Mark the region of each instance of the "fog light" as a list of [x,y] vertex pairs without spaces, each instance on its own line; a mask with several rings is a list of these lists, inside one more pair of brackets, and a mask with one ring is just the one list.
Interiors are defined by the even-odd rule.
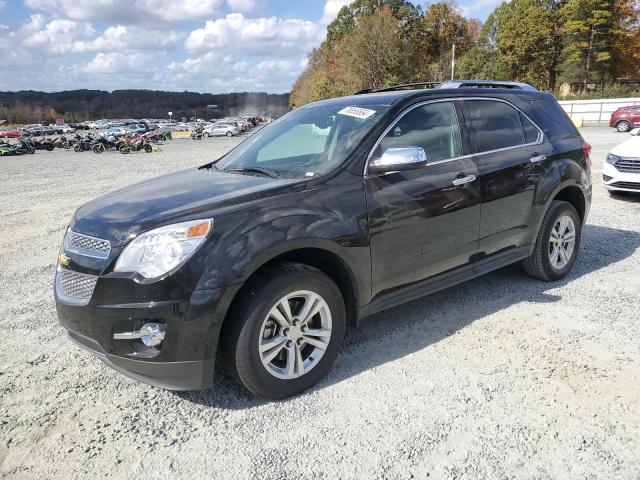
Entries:
[[154,323],[147,323],[143,325],[139,331],[116,333],[112,336],[116,340],[126,340],[139,339],[147,346],[151,347],[159,345],[164,340],[165,332],[165,325]]

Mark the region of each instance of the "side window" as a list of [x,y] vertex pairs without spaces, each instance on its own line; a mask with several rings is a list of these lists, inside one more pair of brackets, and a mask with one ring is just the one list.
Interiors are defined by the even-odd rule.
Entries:
[[521,113],[519,113],[520,119],[521,124],[524,131],[525,139],[526,143],[535,143],[537,140],[539,135],[539,131],[536,126]]
[[478,150],[482,152],[517,146],[533,142],[537,139],[538,132],[534,125],[518,112],[514,107],[502,102],[490,100],[466,100],[465,106],[470,126],[475,132]]
[[415,108],[402,117],[383,138],[375,153],[376,157],[381,155],[387,148],[412,147],[422,147],[426,153],[429,164],[463,155],[460,129],[455,107],[452,102],[437,102],[428,104]]

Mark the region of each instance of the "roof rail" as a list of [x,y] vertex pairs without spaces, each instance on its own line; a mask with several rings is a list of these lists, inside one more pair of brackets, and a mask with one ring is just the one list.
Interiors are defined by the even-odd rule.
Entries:
[[440,89],[447,88],[495,88],[516,89],[528,91],[539,91],[534,87],[525,83],[506,81],[484,80],[451,80],[440,83],[436,88]]
[[376,89],[364,89],[353,94],[357,95],[369,93],[385,92],[398,90],[411,89],[415,89],[418,87],[429,89],[435,88],[442,83],[440,82],[419,82],[415,83],[400,84],[393,86]]

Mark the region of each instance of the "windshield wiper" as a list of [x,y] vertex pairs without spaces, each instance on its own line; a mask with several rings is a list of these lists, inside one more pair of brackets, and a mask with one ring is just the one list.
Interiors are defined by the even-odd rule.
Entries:
[[242,172],[257,173],[265,175],[271,178],[277,179],[279,177],[279,173],[275,170],[261,167],[241,167],[243,168],[223,169],[223,171],[230,172]]

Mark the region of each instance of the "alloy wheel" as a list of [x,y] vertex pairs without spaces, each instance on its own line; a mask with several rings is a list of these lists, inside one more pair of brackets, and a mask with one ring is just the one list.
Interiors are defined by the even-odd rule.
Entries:
[[265,369],[272,375],[278,378],[288,380],[298,378],[313,369],[321,359],[329,345],[331,336],[332,324],[331,312],[327,303],[321,296],[314,292],[307,290],[300,290],[288,294],[280,299],[270,310],[262,324],[258,341],[258,349],[260,358]]
[[571,259],[575,250],[576,238],[576,228],[573,219],[567,215],[562,215],[556,221],[551,231],[549,242],[549,259],[552,267],[556,270],[561,270],[567,266]]

